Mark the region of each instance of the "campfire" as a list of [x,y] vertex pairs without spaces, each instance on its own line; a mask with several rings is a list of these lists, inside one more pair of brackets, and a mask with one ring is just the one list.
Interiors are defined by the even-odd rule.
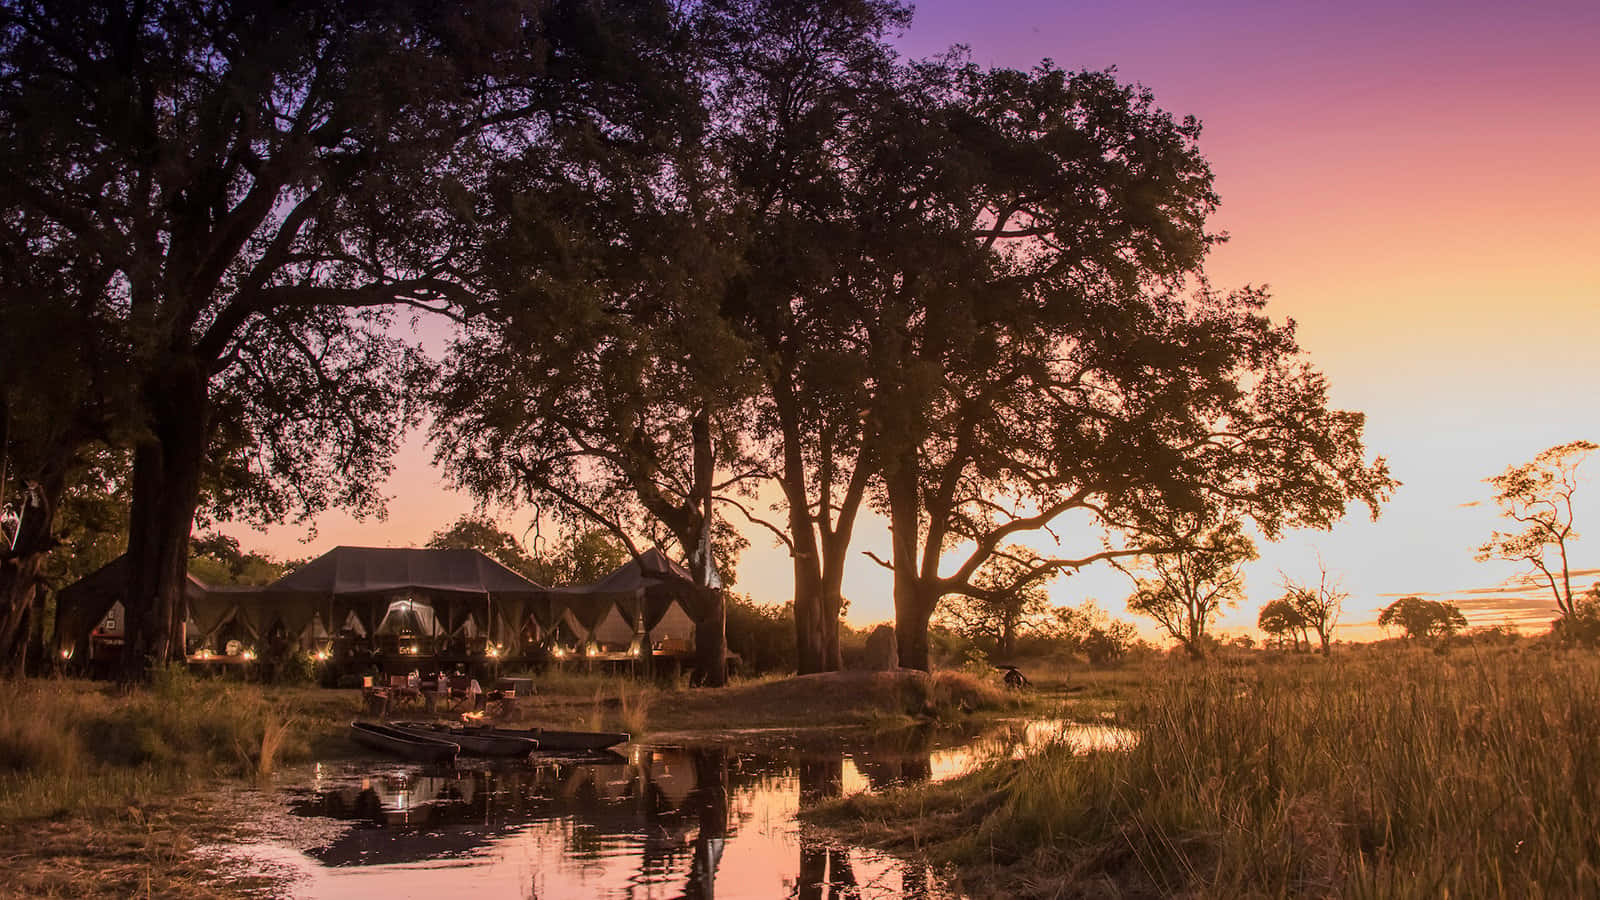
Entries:
[[475,711],[465,712],[460,715],[461,722],[465,725],[481,724],[485,718],[485,711]]

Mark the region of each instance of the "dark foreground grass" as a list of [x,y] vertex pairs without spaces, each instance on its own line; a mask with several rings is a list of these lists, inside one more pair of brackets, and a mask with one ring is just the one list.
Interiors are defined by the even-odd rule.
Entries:
[[124,692],[108,684],[68,680],[11,681],[0,695],[0,822],[73,813],[111,803],[123,806],[157,796],[167,796],[217,777],[268,776],[278,764],[307,758],[314,743],[327,739],[333,721],[346,721],[360,708],[351,696],[321,697],[312,689],[274,689],[254,685],[196,681],[179,670],[160,673],[149,687]]
[[358,694],[194,680],[178,669],[159,673],[148,687],[127,691],[103,683],[69,680],[8,681],[0,695],[0,872],[0,897],[236,897],[249,884],[195,851],[200,845],[226,840],[249,822],[237,809],[217,809],[212,789],[218,782],[266,777],[280,764],[307,758],[313,748],[336,740],[359,707]]
[[851,838],[921,853],[954,867],[966,890],[978,895],[1071,897],[1132,896],[1571,897],[1600,895],[1600,662],[1592,654],[1520,649],[1435,654],[1370,650],[1331,660],[1298,660],[1283,664],[1162,670],[1128,705],[1124,717],[1142,736],[1132,751],[1076,755],[1069,746],[1049,746],[1021,761],[1001,763],[960,781],[872,797],[859,796],[816,809],[809,817]]

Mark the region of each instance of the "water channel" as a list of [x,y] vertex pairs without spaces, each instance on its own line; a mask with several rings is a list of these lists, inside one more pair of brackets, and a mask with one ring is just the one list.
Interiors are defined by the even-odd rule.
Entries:
[[1036,721],[1009,726],[950,747],[927,735],[902,735],[889,742],[842,741],[829,748],[625,745],[622,754],[582,759],[542,759],[526,764],[440,768],[362,758],[329,761],[283,772],[268,800],[296,820],[316,827],[284,833],[226,851],[253,870],[271,873],[278,893],[300,898],[476,898],[628,898],[873,900],[957,897],[929,867],[865,848],[828,844],[796,822],[798,809],[826,798],[956,776],[995,756],[1016,754],[1029,744],[1063,739],[1085,748],[1122,747],[1133,738],[1121,729]]

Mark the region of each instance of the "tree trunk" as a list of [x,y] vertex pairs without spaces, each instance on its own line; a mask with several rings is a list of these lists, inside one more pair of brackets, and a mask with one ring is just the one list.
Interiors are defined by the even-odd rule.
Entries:
[[[918,546],[920,534],[920,511],[917,467],[902,459],[885,469],[884,476],[890,507],[895,625],[899,664],[903,668],[930,670],[928,624],[938,597],[919,579]],[[914,455],[914,448],[907,453]]]
[[791,539],[795,541],[793,560],[794,582],[793,602],[795,623],[797,660],[797,674],[803,675],[826,671],[825,628],[826,617],[823,581],[816,544],[809,521],[804,524],[795,521],[801,517],[791,514]]
[[[784,377],[772,384],[782,437],[783,470],[781,482],[788,510],[788,527],[794,574],[793,607],[796,634],[797,674],[811,674],[830,670],[827,645],[828,620],[822,556],[810,507],[807,475],[804,454],[804,431],[792,389]],[[837,628],[835,614],[833,631],[836,656]]]
[[820,623],[821,651],[821,671],[839,671],[842,667],[842,659],[839,641],[840,622],[843,603],[842,586],[843,560],[830,560],[824,561],[824,572]]
[[897,576],[895,580],[896,636],[900,667],[925,671],[931,671],[931,662],[928,627],[937,596],[931,596],[914,579],[902,590],[901,581]]
[[695,623],[695,645],[698,682],[701,686],[718,687],[727,684],[726,648],[726,605],[724,592],[717,589],[704,588],[711,609]]
[[727,683],[726,598],[719,582],[715,582],[714,560],[712,556],[713,530],[713,493],[714,457],[710,429],[710,412],[704,408],[697,413],[692,425],[692,435],[694,455],[694,499],[701,505],[697,533],[682,535],[693,542],[686,545],[699,548],[690,554],[691,572],[697,586],[708,593],[710,608],[696,623],[696,654],[700,685],[720,688]]
[[807,674],[839,670],[842,666],[839,642],[839,623],[843,605],[842,582],[844,567],[843,555],[849,541],[836,542],[826,541],[819,547],[807,522],[803,531],[796,527],[791,530],[795,543],[794,571],[795,575],[794,606],[797,643],[797,674]]
[[42,569],[48,554],[54,545],[53,532],[55,514],[65,486],[65,475],[53,472],[29,483],[14,543],[0,543],[0,672],[13,677],[24,674],[29,633],[25,628],[39,588]]
[[1192,660],[1199,660],[1203,658],[1204,654],[1202,645],[1203,633],[1200,616],[1197,610],[1191,606],[1189,613],[1189,619],[1186,639],[1182,642],[1185,649]]
[[204,370],[195,359],[185,356],[158,371],[145,385],[143,397],[150,434],[134,447],[127,575],[124,603],[127,612],[121,674],[124,681],[142,680],[149,663],[160,664],[183,652],[181,633],[188,612],[185,593],[190,534],[197,505],[208,430],[209,404]]
[[45,602],[49,593],[41,582],[36,587],[26,626],[27,632],[24,649],[24,670],[26,674],[38,676],[46,674],[51,663],[45,644]]

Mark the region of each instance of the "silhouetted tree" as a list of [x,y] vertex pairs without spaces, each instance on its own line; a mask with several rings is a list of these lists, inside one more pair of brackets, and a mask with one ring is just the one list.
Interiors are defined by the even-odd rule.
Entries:
[[[773,323],[782,310],[796,310],[808,287],[797,263],[818,254],[837,204],[831,185],[841,167],[835,134],[843,100],[860,87],[868,61],[890,58],[881,31],[904,14],[896,3],[752,2],[703,7],[688,27],[705,41],[686,42],[671,59],[704,88],[646,166],[625,154],[603,158],[573,190],[549,191],[550,176],[531,165],[507,171],[509,220],[500,313],[455,347],[437,431],[442,458],[473,491],[551,503],[566,515],[599,523],[625,541],[660,528],[708,586],[715,563],[736,553],[738,537],[712,514],[747,510],[757,476],[777,477],[791,502],[789,529],[767,525],[792,548],[796,569],[796,625],[802,672],[837,664],[838,586],[848,533],[871,470],[862,469],[851,499],[810,503],[811,491],[833,490],[844,467],[801,457],[830,432],[816,405],[795,406],[788,380],[796,370],[783,353],[797,338],[828,339]],[[745,446],[762,430],[782,431],[784,438],[758,448]],[[779,385],[783,410],[757,396],[766,382]],[[828,412],[847,405],[834,394],[825,395]],[[798,223],[822,206],[822,222]]]
[[516,538],[499,527],[489,516],[479,513],[469,513],[461,516],[449,526],[434,532],[425,546],[431,549],[475,549],[535,582],[551,584],[540,577],[539,562],[528,554]]
[[257,552],[243,552],[237,539],[223,534],[211,533],[191,539],[188,572],[209,585],[266,585],[284,576],[290,570],[286,564]]
[[1520,532],[1494,532],[1490,540],[1477,549],[1477,558],[1481,561],[1493,558],[1527,563],[1550,589],[1561,616],[1572,616],[1575,610],[1568,559],[1568,543],[1575,539],[1572,498],[1578,485],[1577,467],[1600,446],[1581,439],[1541,451],[1530,463],[1508,467],[1506,471],[1487,480],[1494,490],[1494,498],[1503,515],[1523,526]]
[[123,411],[133,453],[127,589],[129,673],[168,654],[181,614],[187,546],[206,462],[235,475],[236,490],[218,499],[267,518],[339,504],[374,510],[390,450],[413,416],[420,360],[388,334],[387,309],[460,310],[475,302],[467,276],[478,266],[472,221],[486,155],[588,143],[597,128],[617,142],[637,134],[621,121],[642,95],[618,79],[657,90],[634,20],[655,21],[663,10],[649,3],[571,4],[516,0],[392,4],[205,2],[20,2],[0,10],[1,189],[11,222],[55,269],[39,273],[33,302],[78,311],[64,346],[90,345],[114,376],[95,386],[84,409]]
[[[1330,654],[1332,633],[1337,624],[1347,593],[1340,589],[1338,579],[1330,580],[1326,567],[1319,560],[1319,582],[1315,585],[1300,585],[1283,576],[1284,599],[1290,603],[1298,614],[1302,623],[1302,630],[1309,629],[1317,634],[1320,644],[1321,652],[1326,655]],[[1306,645],[1309,651],[1310,645],[1308,636]]]
[[896,621],[902,666],[927,668],[927,619],[943,597],[972,593],[974,576],[998,548],[1075,511],[1128,538],[1088,553],[1041,559],[1036,569],[1063,570],[1160,549],[1142,540],[1162,518],[1177,513],[1249,518],[1271,537],[1287,526],[1328,527],[1353,499],[1375,509],[1393,484],[1383,463],[1363,461],[1362,415],[1328,409],[1324,379],[1301,362],[1291,327],[1273,325],[1263,314],[1263,291],[1184,293],[1211,242],[1203,223],[1215,203],[1209,169],[1197,150],[1198,124],[1173,121],[1146,92],[1120,85],[1109,72],[1066,73],[1046,65],[1032,72],[916,69],[901,103],[871,142],[882,150],[864,157],[860,204],[886,213],[897,244],[851,271],[850,299],[870,371],[866,423],[892,528]]
[[1265,633],[1281,641],[1287,641],[1296,651],[1300,648],[1303,637],[1309,650],[1309,639],[1305,634],[1307,626],[1304,616],[1289,598],[1280,598],[1264,605],[1258,616],[1258,627]]
[[1255,548],[1236,521],[1208,528],[1174,529],[1162,537],[1164,552],[1140,558],[1140,566],[1150,577],[1135,578],[1136,589],[1127,602],[1129,610],[1152,618],[1196,660],[1203,656],[1210,623],[1222,609],[1232,605],[1244,596],[1243,563],[1256,558]]
[[1453,603],[1425,599],[1415,596],[1409,596],[1396,601],[1381,611],[1378,620],[1380,627],[1387,628],[1397,626],[1402,628],[1407,639],[1446,638],[1466,628],[1468,622]]

